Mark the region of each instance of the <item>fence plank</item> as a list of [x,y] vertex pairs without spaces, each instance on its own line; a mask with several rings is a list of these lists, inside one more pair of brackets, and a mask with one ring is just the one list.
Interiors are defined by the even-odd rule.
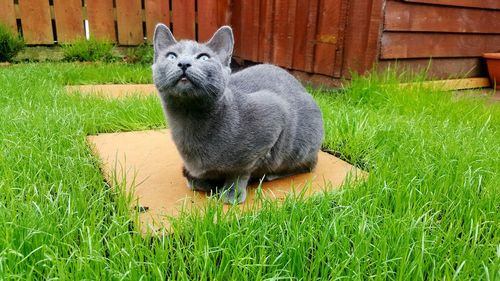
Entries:
[[251,55],[251,37],[252,19],[253,15],[251,7],[252,6],[249,0],[242,0],[241,3],[241,30],[240,28],[241,37],[240,56],[245,59],[252,60]]
[[230,17],[231,13],[230,8],[230,1],[232,0],[217,0],[217,23],[219,27],[223,25],[229,25],[230,23]]
[[297,3],[297,6],[295,18],[296,22],[295,26],[295,30],[293,54],[293,63],[292,65],[293,69],[305,71],[306,67],[305,68],[306,62],[305,58],[307,35],[307,29],[309,5],[308,1],[299,0]]
[[258,52],[258,61],[263,62],[271,62],[272,37],[273,13],[273,0],[261,0],[260,5],[260,18]]
[[305,50],[305,55],[304,53],[305,61],[305,71],[309,72],[313,72],[314,53],[317,27],[317,23],[318,11],[319,0],[313,0],[309,1],[309,5],[307,25],[307,32]]
[[89,22],[90,36],[96,39],[101,40],[105,40],[111,42],[116,42],[115,21],[113,11],[113,0],[86,0],[87,13],[87,17]]
[[82,11],[82,0],[54,0],[54,12],[56,27],[57,35],[57,39],[59,43],[66,43],[74,41],[80,39],[84,37],[84,29]]
[[382,37],[381,56],[382,59],[388,59],[442,57],[469,57],[480,56],[486,52],[495,52],[499,51],[500,41],[500,36],[496,35],[470,34],[454,34],[432,33],[414,33],[392,32],[385,32]]
[[169,26],[170,20],[170,5],[168,0],[145,0],[145,6],[146,28],[148,42],[152,42],[153,39],[154,29],[157,23],[163,23]]
[[218,27],[218,12],[217,7],[218,1],[208,1],[198,1],[198,41],[205,42],[209,40]]
[[141,0],[116,0],[117,30],[118,28],[118,41],[120,45],[138,45],[144,42],[144,38],[143,29],[142,27]]
[[403,0],[406,2],[410,2],[430,4],[441,5],[457,6],[466,7],[476,8],[495,9],[500,9],[500,2],[497,0]]
[[336,58],[336,49],[340,19],[340,7],[341,1],[330,1],[322,0],[320,3],[320,10],[318,22],[318,31],[316,37],[317,44],[315,48],[314,67],[314,72],[327,75],[333,75],[335,58]]
[[350,71],[362,73],[371,68],[377,57],[378,51],[380,25],[382,18],[382,4],[386,1],[378,0],[350,0],[347,18],[347,23],[345,31],[342,73],[342,77],[350,77]]
[[0,9],[0,23],[1,23],[14,33],[17,33],[16,15],[15,14],[14,4],[13,0],[4,0],[4,2],[2,2],[2,9]]
[[233,51],[234,56],[237,57],[241,58],[241,47],[242,43],[241,38],[241,31],[242,27],[241,20],[241,14],[242,0],[233,0],[231,4],[231,14],[232,12],[231,21],[231,25],[233,28],[233,34],[235,42],[234,48]]
[[461,8],[442,6],[413,4],[390,1],[386,3],[384,30],[395,31],[423,31],[446,32],[469,33],[500,33],[500,11]]
[[272,62],[276,64],[281,66],[285,66],[290,64],[287,60],[287,56],[286,56],[288,45],[287,34],[288,12],[289,4],[288,0],[276,0],[275,4],[273,28],[273,41],[272,58]]
[[252,44],[251,53],[251,59],[254,61],[258,61],[259,52],[259,48],[260,28],[261,21],[260,18],[260,0],[252,0],[254,4],[252,8],[253,12],[252,26],[251,27],[252,33],[251,40]]
[[32,1],[21,0],[19,2],[19,6],[23,31],[23,36],[27,44],[53,44],[54,42],[51,20],[49,4],[48,0],[30,0]]
[[287,25],[287,29],[286,46],[287,46],[285,54],[285,62],[284,66],[287,68],[291,68],[293,64],[294,47],[294,42],[295,30],[296,20],[295,18],[297,10],[297,0],[289,0],[288,4]]
[[173,32],[176,39],[188,39],[195,40],[195,0],[172,0],[172,18]]

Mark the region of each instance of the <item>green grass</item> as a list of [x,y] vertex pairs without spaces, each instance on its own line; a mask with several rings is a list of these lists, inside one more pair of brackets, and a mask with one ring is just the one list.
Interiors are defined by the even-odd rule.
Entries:
[[476,99],[454,98],[450,93],[418,87],[400,90],[394,77],[356,78],[348,89],[337,93],[313,92],[324,113],[326,133],[325,146],[370,170],[370,178],[363,184],[346,184],[342,190],[308,199],[289,198],[280,207],[264,201],[262,211],[240,216],[236,210],[223,214],[219,205],[212,202],[203,216],[198,212],[173,221],[174,233],[145,239],[130,227],[136,218],[127,208],[128,198],[111,190],[103,181],[96,161],[85,142],[85,136],[92,133],[160,128],[165,126],[160,105],[156,97],[142,98],[138,97],[112,101],[93,97],[69,96],[62,90],[65,84],[151,82],[149,66],[114,64],[25,64],[0,69],[0,279],[126,280],[151,279],[204,280],[314,279],[469,280],[500,280],[500,106]]

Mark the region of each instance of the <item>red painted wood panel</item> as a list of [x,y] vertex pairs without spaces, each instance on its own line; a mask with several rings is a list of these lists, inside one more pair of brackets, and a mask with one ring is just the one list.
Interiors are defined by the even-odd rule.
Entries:
[[14,4],[13,0],[4,0],[4,2],[2,2],[2,7],[0,10],[0,23],[1,23],[14,33],[17,33],[16,15],[15,14]]
[[273,31],[273,0],[261,0],[260,5],[260,21],[259,30],[258,53],[258,61],[267,63],[271,62],[272,37]]
[[230,8],[231,0],[217,0],[217,22],[219,26],[228,25],[230,25],[230,21],[231,13]]
[[217,1],[198,1],[198,41],[202,42],[206,42],[212,37],[213,33],[219,28],[218,19]]
[[290,0],[288,4],[287,26],[287,30],[286,45],[287,46],[285,54],[285,62],[284,67],[291,68],[292,68],[293,63],[294,49],[294,41],[296,21],[295,16],[296,16],[297,8],[297,0]]
[[457,6],[466,7],[478,8],[495,9],[500,9],[500,1],[496,0],[404,0],[402,1],[408,2],[421,3],[441,5]]
[[142,27],[141,0],[116,0],[117,30],[118,28],[118,41],[120,45],[138,45],[144,42],[144,38],[143,29]]
[[382,60],[378,62],[377,66],[380,71],[384,71],[389,67],[393,68],[393,69],[397,67],[405,71],[411,70],[415,73],[420,73],[425,72],[427,77],[431,79],[447,79],[454,78],[475,77],[488,76],[486,66],[481,60],[483,59],[475,57],[477,58],[434,58],[429,62],[429,58],[415,59],[405,59],[404,61],[398,60]]
[[[241,22],[242,28],[240,29],[241,35],[241,39],[242,43],[240,47],[240,56],[245,59],[255,61],[257,60],[257,56],[254,57],[254,51],[253,53],[254,46],[257,50],[258,46],[258,41],[256,40],[254,27],[254,21],[255,15],[258,21],[258,10],[257,15],[253,12],[259,8],[254,6],[259,0],[245,0],[241,2]],[[257,31],[257,37],[258,35],[258,29]]]
[[113,11],[113,0],[86,0],[87,13],[87,17],[89,22],[90,36],[93,38],[100,40],[105,40],[111,42],[116,42],[115,21]]
[[337,43],[336,56],[333,76],[340,78],[342,74],[344,49],[345,34],[348,18],[348,9],[350,0],[341,0],[340,9],[340,16],[338,36]]
[[233,55],[236,57],[242,58],[241,56],[241,52],[242,40],[241,33],[242,25],[241,21],[242,7],[242,0],[233,0],[231,4],[231,11],[232,15],[231,18],[231,25],[233,29],[233,34],[235,42],[235,44],[233,50]]
[[340,7],[341,1],[336,1],[320,0],[320,10],[318,22],[318,29],[316,37],[317,43],[315,48],[314,67],[314,72],[326,75],[333,75],[336,52],[336,46],[338,38],[338,34],[340,21]]
[[172,0],[172,20],[173,32],[176,39],[188,39],[195,40],[195,0]]
[[154,31],[156,24],[161,23],[165,24],[165,25],[169,26],[170,20],[170,8],[168,0],[145,0],[145,7],[146,29],[148,42],[152,42],[153,38]]
[[48,0],[33,0],[29,1],[23,0],[19,0],[19,6],[22,22],[23,36],[27,44],[53,44],[54,42],[51,20],[49,4]]
[[444,32],[469,33],[500,33],[500,11],[452,7],[446,6],[424,5],[390,1],[386,3],[384,23],[384,30],[393,31],[421,31]]
[[207,41],[212,37],[214,32],[219,28],[224,25],[229,25],[229,4],[228,0],[220,0],[206,1],[198,0],[198,17],[197,15],[198,23],[198,36],[197,40],[201,42]]
[[59,43],[68,43],[80,39],[85,38],[82,11],[82,0],[54,0],[54,14],[56,26],[57,34],[57,39]]
[[428,33],[413,33],[391,32],[385,32],[382,37],[381,56],[382,59],[411,58],[448,57],[471,57],[480,56],[486,52],[496,52],[500,50],[500,36],[496,35],[468,34],[450,34]]
[[294,40],[293,57],[293,61],[292,68],[295,69],[305,71],[306,67],[305,68],[306,62],[305,58],[307,35],[307,29],[309,10],[309,1],[299,0],[297,3],[295,18],[296,23],[295,24]]
[[308,12],[307,26],[306,41],[304,57],[305,59],[305,71],[309,72],[313,72],[314,57],[314,53],[317,28],[317,24],[318,10],[319,0],[312,0],[308,2],[309,7]]
[[291,64],[291,62],[287,61],[287,55],[288,42],[287,37],[288,33],[287,26],[288,22],[288,18],[289,0],[275,0],[274,18],[273,27],[273,41],[272,58],[272,62],[277,65],[286,67],[286,66]]
[[377,58],[380,27],[382,16],[382,0],[350,0],[347,18],[347,23],[345,31],[344,48],[342,72],[342,76],[349,78],[351,71],[362,73],[370,69]]

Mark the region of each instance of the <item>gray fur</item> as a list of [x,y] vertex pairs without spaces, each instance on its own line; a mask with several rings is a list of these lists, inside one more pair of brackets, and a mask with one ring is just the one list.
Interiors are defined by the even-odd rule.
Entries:
[[[226,203],[239,203],[245,201],[247,184],[251,180],[265,177],[271,179],[312,170],[316,165],[317,157],[323,138],[323,127],[321,113],[314,100],[294,77],[281,68],[267,64],[253,66],[232,75],[229,67],[233,46],[233,37],[231,28],[226,26],[220,28],[208,42],[203,44],[192,41],[176,41],[166,26],[160,23],[155,29],[154,44],[155,54],[153,67],[153,78],[172,132],[172,137],[184,161],[184,175],[187,179],[190,187],[197,190],[223,192]],[[207,60],[197,59],[201,52],[210,55]],[[166,56],[173,51],[178,57]],[[185,68],[186,79],[181,79],[183,72]]]

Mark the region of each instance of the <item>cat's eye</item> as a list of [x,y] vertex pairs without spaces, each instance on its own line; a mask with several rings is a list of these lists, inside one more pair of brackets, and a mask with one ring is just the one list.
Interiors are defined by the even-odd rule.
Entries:
[[171,52],[170,52],[166,54],[166,58],[170,60],[174,60],[178,57],[177,56],[175,53]]
[[201,55],[200,53],[197,57],[198,60],[200,60],[204,61],[209,59],[211,57],[207,54],[203,53]]

